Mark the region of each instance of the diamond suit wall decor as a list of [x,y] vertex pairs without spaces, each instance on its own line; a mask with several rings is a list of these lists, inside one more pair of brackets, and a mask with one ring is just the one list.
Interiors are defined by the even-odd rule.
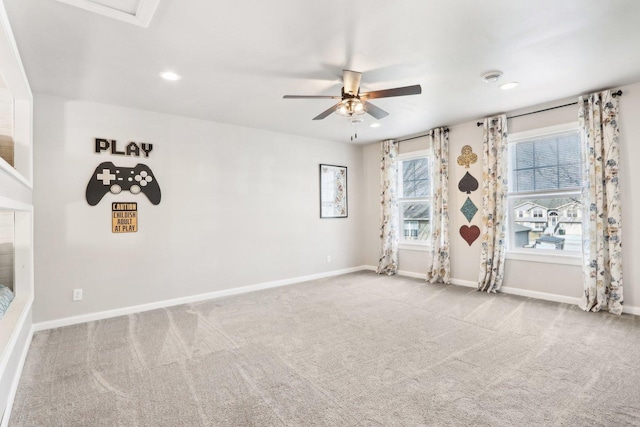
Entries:
[[468,196],[465,202],[460,210],[463,214],[469,223],[471,221],[475,215],[477,213],[478,209]]

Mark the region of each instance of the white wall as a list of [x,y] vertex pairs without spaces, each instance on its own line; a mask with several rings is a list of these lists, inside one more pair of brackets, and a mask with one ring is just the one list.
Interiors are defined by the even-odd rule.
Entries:
[[[361,199],[363,192],[361,147],[107,105],[36,94],[35,103],[34,203],[39,213],[35,223],[36,247],[36,298],[33,321],[39,322],[250,285],[361,266],[361,229],[358,219],[362,214]],[[119,166],[131,167],[140,162],[150,166],[161,187],[163,201],[154,207],[142,193],[136,196],[124,191],[118,196],[107,194],[97,206],[89,206],[85,199],[86,186],[97,165],[108,160]],[[320,163],[348,166],[349,217],[345,219],[319,219],[319,167]],[[115,139],[120,143],[132,141],[154,143],[148,160],[94,153],[95,137]],[[138,233],[112,234],[110,201],[138,202]],[[84,289],[84,301],[72,302],[73,288]]]
[[[35,203],[40,214],[36,219],[36,288],[35,321],[40,322],[208,292],[331,271],[362,265],[377,265],[379,254],[379,170],[380,144],[359,147],[191,119],[43,95],[36,96]],[[640,147],[632,142],[640,136],[640,83],[624,87],[620,107],[621,144],[622,148],[621,183],[624,196],[623,217],[625,305],[640,307],[639,268],[633,262],[633,254],[638,252],[640,200],[634,194],[634,184],[640,176],[632,160],[640,157]],[[479,241],[470,246],[457,234],[460,227],[469,223],[459,210],[467,196],[456,188],[466,170],[455,163],[463,145],[469,145],[481,157],[482,131],[474,121],[450,127],[450,190],[452,279],[460,283],[473,283],[478,279]],[[133,166],[139,161],[150,165],[162,187],[163,201],[155,207],[142,195],[107,195],[98,206],[90,207],[83,198],[86,185],[96,166],[105,160],[121,166]],[[504,287],[576,298],[581,294],[581,267],[574,265],[550,264],[508,259]],[[349,219],[318,219],[318,163],[341,164],[349,167]],[[154,143],[151,158],[142,160],[93,153],[93,137]],[[111,233],[109,201],[138,201],[139,211],[139,233],[115,235]],[[574,106],[509,120],[509,131],[515,132],[574,121],[577,114]],[[417,274],[426,273],[427,252],[400,250],[399,270]],[[426,148],[426,137],[400,143],[402,153]],[[84,288],[84,301],[71,302],[73,288]],[[468,170],[477,178],[481,177],[481,159]],[[523,110],[528,111],[573,101],[575,99],[557,101]],[[480,208],[480,191],[470,194],[472,201]],[[470,222],[480,226],[480,212]],[[326,255],[332,255],[332,263],[326,263]]]
[[[623,197],[623,265],[625,306],[640,314],[640,266],[633,262],[640,250],[640,198],[635,188],[640,179],[640,170],[634,160],[640,158],[640,146],[636,142],[640,136],[640,83],[619,88],[625,93],[620,100],[620,132],[621,156],[620,178]],[[451,275],[454,282],[470,284],[477,282],[480,247],[479,239],[470,246],[459,236],[459,228],[463,225],[470,225],[459,210],[468,196],[480,210],[482,199],[479,189],[469,195],[458,190],[458,183],[467,170],[458,165],[457,158],[461,153],[462,146],[470,145],[478,156],[478,162],[467,169],[479,181],[482,175],[482,127],[477,126],[476,121],[450,126],[450,171],[449,192],[451,255]],[[504,287],[525,291],[553,294],[565,299],[579,298],[582,292],[582,271],[580,266],[551,263],[545,263],[508,259],[506,263]],[[367,194],[363,202],[368,214],[364,219],[366,250],[364,254],[366,265],[377,265],[379,253],[379,228],[380,214],[379,191],[379,166],[380,148],[378,143],[363,147],[364,174]],[[511,133],[577,121],[577,105],[508,120],[508,128]],[[428,256],[425,252],[405,251],[399,252],[399,269],[408,273],[425,274]],[[564,99],[510,113],[509,116],[577,101],[577,98]],[[417,146],[412,141],[400,144],[401,152],[426,148]],[[471,224],[480,226],[481,211],[472,219]]]

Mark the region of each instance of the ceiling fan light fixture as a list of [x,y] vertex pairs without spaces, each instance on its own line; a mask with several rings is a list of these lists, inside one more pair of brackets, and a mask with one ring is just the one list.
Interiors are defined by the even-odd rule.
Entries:
[[366,111],[364,104],[360,99],[356,98],[349,98],[341,101],[338,105],[336,109],[336,114],[346,117],[351,117],[355,115],[360,115],[365,113]]

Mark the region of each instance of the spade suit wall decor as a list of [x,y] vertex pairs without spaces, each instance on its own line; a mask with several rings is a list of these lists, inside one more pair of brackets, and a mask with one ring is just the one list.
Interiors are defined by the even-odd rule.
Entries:
[[460,181],[458,185],[459,190],[467,194],[471,194],[471,192],[477,190],[479,186],[477,179],[472,176],[468,171]]

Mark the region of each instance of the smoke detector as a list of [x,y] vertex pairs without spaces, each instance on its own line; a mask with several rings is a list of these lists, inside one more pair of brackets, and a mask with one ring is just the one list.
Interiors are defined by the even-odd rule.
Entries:
[[481,76],[482,80],[486,83],[493,83],[497,82],[502,76],[504,74],[500,71],[495,70],[497,71],[491,71],[486,73]]

